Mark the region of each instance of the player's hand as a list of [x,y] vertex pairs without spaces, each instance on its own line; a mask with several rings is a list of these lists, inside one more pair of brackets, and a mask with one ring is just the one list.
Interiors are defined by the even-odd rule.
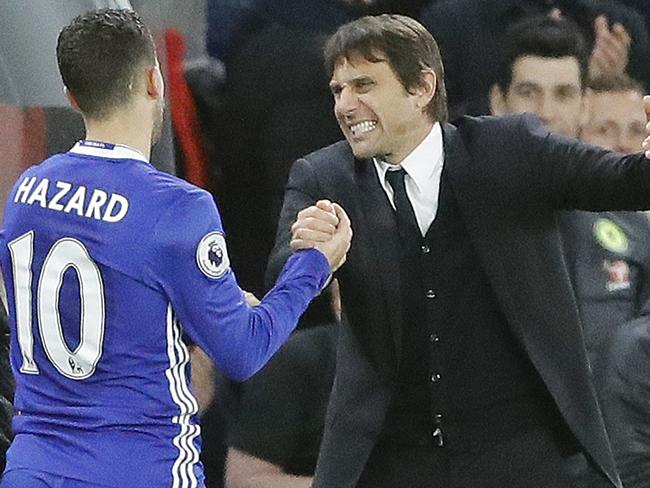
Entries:
[[650,160],[650,96],[646,95],[643,100],[646,117],[647,124],[646,125],[646,138],[642,144],[643,150],[644,148],[646,158]]
[[352,231],[349,218],[341,206],[323,199],[315,205],[307,208],[300,212],[296,221],[292,227],[292,238],[290,245],[292,249],[316,248],[324,254],[328,260],[332,273],[345,262],[352,238]]
[[589,63],[590,76],[623,74],[627,68],[631,43],[631,38],[624,26],[619,23],[615,23],[610,28],[607,18],[600,14],[594,21],[595,42]]
[[242,290],[246,301],[248,305],[252,307],[255,306],[259,305],[261,303],[259,299],[252,293],[244,290]]
[[329,241],[321,242],[317,242],[314,247],[322,252],[327,258],[330,264],[331,273],[335,271],[345,262],[353,234],[350,221],[346,213],[342,207],[334,202],[332,205],[339,222],[334,233]]
[[339,221],[332,203],[328,200],[319,200],[316,204],[306,208],[299,212],[296,220],[291,228],[292,235],[291,246],[294,249],[313,247],[313,243],[318,242],[324,242],[330,240],[336,231]]

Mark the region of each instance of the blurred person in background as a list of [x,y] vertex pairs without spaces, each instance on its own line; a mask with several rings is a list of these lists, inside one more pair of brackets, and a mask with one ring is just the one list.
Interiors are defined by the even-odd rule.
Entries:
[[339,25],[361,14],[382,11],[408,14],[413,16],[417,15],[422,7],[427,4],[427,0],[207,0],[207,48],[210,55],[225,62],[229,62],[232,54],[236,47],[255,31],[268,24],[275,23],[297,27],[304,30],[318,32],[333,25]]
[[[648,414],[650,405],[650,317],[646,304],[641,317],[618,326],[601,349],[601,356],[596,374],[596,384],[602,404],[603,413],[614,455],[625,488],[650,488],[650,418]],[[620,76],[604,76],[590,80],[586,106],[587,112],[582,124],[581,137],[583,141],[621,152],[630,152],[638,150],[644,138],[646,121],[644,111],[639,109],[639,104],[645,94],[641,84],[624,75]],[[636,246],[649,244],[641,242],[632,244]],[[629,272],[624,267],[621,272]]]
[[583,113],[584,97],[588,75],[588,54],[584,40],[575,23],[567,19],[544,16],[535,16],[514,24],[506,34],[497,79],[490,91],[491,114],[498,115],[527,112],[536,114],[551,131],[569,137],[578,137],[580,122]]
[[[643,305],[650,296],[650,228],[646,218],[640,212],[589,212],[574,211],[560,213],[558,217],[569,271],[581,316],[586,345],[593,368],[597,368],[599,352],[616,327],[639,315]],[[552,132],[568,137],[579,138],[583,120],[600,120],[605,113],[617,113],[618,107],[601,108],[602,99],[594,100],[597,113],[587,109],[587,99],[598,94],[587,95],[588,71],[588,55],[583,38],[573,22],[567,19],[538,16],[514,24],[505,36],[505,44],[497,82],[491,87],[491,112],[496,115],[526,112],[535,113]],[[627,145],[624,152],[637,152],[642,150],[641,145],[645,132],[643,98],[637,91],[633,95],[625,94],[633,104],[624,106],[629,112],[626,117],[635,126],[641,112],[641,135]],[[602,145],[608,149],[621,150],[609,145]],[[583,131],[592,134],[593,130],[583,127]],[[594,144],[593,138],[585,141]]]
[[615,151],[627,153],[641,150],[641,144],[645,136],[645,129],[646,121],[644,112],[640,107],[645,91],[641,84],[625,75],[603,75],[590,80],[588,87],[586,98],[585,114],[581,123],[580,138],[585,142],[607,148]]
[[646,61],[650,56],[650,42],[645,24],[638,12],[614,0],[443,0],[429,5],[422,10],[420,18],[440,43],[449,84],[450,111],[452,115],[489,113],[488,94],[490,87],[497,79],[498,56],[503,49],[503,35],[509,26],[527,17],[543,14],[567,17],[575,21],[585,40],[590,57],[589,66],[593,74],[615,74],[628,73],[645,84],[650,84],[650,67]]
[[625,488],[650,488],[650,388],[650,315],[644,315],[620,327],[612,338],[604,356],[604,373],[599,380],[598,387],[601,393],[604,417],[616,462]]

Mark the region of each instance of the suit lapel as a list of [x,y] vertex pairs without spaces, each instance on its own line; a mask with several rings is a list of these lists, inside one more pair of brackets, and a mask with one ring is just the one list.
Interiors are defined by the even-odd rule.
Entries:
[[393,338],[397,359],[401,350],[401,325],[402,321],[401,304],[400,261],[401,244],[393,210],[389,202],[388,198],[380,184],[378,176],[372,161],[356,161],[356,183],[361,192],[358,196],[360,200],[365,222],[368,227],[369,242],[365,244],[369,250],[370,265],[376,268],[380,279],[381,295],[384,299]]
[[[546,282],[543,278],[553,269],[548,260],[549,235],[543,241],[536,237],[536,231],[553,224],[551,214],[536,211],[530,207],[518,206],[483,181],[480,173],[490,171],[485,162],[473,163],[457,130],[446,123],[443,130],[445,143],[445,162],[451,186],[457,198],[462,216],[475,249],[493,290],[510,325],[514,328],[513,332],[523,339],[526,347],[530,346],[531,333],[524,324],[529,323],[533,310],[543,317],[549,310],[539,308],[539,301],[530,298],[544,296]],[[481,167],[472,168],[472,163]],[[522,273],[522,269],[526,269],[528,273]],[[502,222],[509,222],[505,227]]]
[[526,276],[518,268],[532,264],[526,257],[530,252],[526,237],[516,238],[501,228],[500,222],[508,219],[508,208],[500,210],[496,207],[499,195],[481,193],[484,189],[480,181],[476,180],[481,169],[472,168],[472,161],[456,128],[449,124],[443,124],[443,131],[445,154],[445,165],[449,183],[457,199],[460,211],[471,240],[497,299],[514,333],[525,340],[526,332],[521,325],[526,322],[521,313],[521,304],[529,302],[531,296],[528,283],[513,283],[519,276]]

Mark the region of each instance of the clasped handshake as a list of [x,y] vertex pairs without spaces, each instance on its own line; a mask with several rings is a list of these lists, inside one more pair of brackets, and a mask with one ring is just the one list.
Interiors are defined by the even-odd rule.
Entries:
[[304,209],[297,214],[297,218],[291,228],[291,236],[290,247],[295,250],[310,248],[316,248],[325,255],[330,265],[331,272],[335,271],[345,262],[352,238],[352,231],[350,221],[346,213],[341,206],[328,200],[319,200],[316,204]]

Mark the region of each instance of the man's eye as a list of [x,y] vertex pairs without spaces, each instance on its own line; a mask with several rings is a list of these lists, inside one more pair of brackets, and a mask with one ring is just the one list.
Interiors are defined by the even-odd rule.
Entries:
[[538,91],[533,88],[529,87],[520,87],[517,89],[517,93],[520,97],[528,99],[533,98],[538,95]]
[[610,127],[604,126],[600,126],[602,127],[598,127],[596,132],[600,135],[605,136],[613,136],[614,134],[614,130]]
[[630,127],[630,133],[635,137],[641,137],[641,138],[645,137],[646,133],[645,128],[643,125],[639,124],[635,124]]
[[359,92],[366,92],[371,89],[374,84],[375,84],[373,81],[369,80],[362,80],[357,83],[356,86]]
[[563,90],[559,90],[557,94],[558,99],[561,100],[568,100],[576,98],[578,95],[578,91],[571,89],[567,89]]

